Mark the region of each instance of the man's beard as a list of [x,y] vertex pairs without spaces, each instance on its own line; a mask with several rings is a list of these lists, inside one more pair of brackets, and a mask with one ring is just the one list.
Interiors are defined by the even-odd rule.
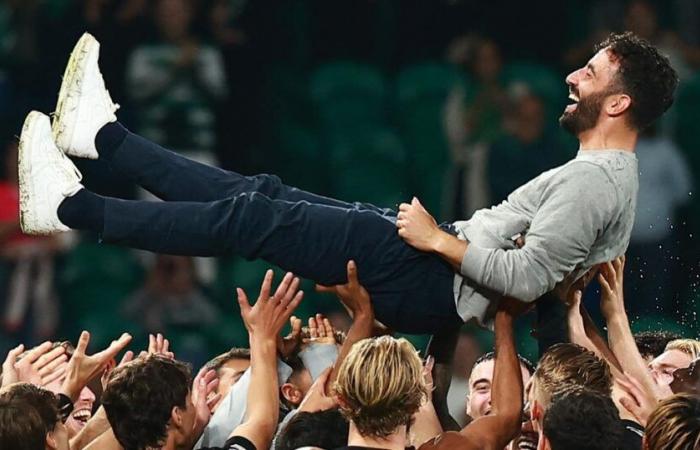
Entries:
[[558,120],[563,129],[577,137],[581,133],[594,128],[597,123],[605,98],[611,93],[607,92],[601,92],[589,95],[585,98],[580,98],[575,110],[571,112],[564,112]]

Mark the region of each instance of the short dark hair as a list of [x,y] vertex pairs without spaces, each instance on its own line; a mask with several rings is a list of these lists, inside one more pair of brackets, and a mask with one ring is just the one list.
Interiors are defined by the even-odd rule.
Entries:
[[678,85],[679,79],[668,58],[660,53],[658,49],[645,40],[629,32],[618,34],[612,33],[604,40],[596,45],[596,51],[608,48],[612,57],[620,64],[616,79],[622,91],[631,97],[632,102],[630,109],[630,125],[637,130],[642,131],[663,114],[674,103],[674,94]]
[[206,363],[204,367],[208,370],[215,370],[218,374],[218,371],[222,368],[224,364],[234,359],[243,359],[250,360],[251,356],[250,349],[246,348],[233,347],[228,351],[215,357],[211,360]]
[[[531,361],[522,356],[518,354],[517,356],[521,365],[526,368],[526,369],[531,376],[535,372],[535,367]],[[495,359],[495,352],[488,352],[479,357],[475,362],[473,367],[475,367],[479,364],[485,361],[490,361]]]
[[276,442],[275,450],[294,450],[301,447],[311,446],[329,449],[338,448],[346,446],[349,429],[349,423],[336,408],[323,411],[297,413],[282,430]]
[[664,353],[667,344],[672,341],[683,338],[680,334],[667,331],[646,331],[634,334],[635,343],[642,357],[650,357],[654,358]]
[[0,396],[0,448],[18,450],[33,450],[45,448],[46,434],[53,430],[60,419],[58,399],[52,392],[34,385],[26,383],[20,383],[12,386]]
[[617,408],[610,397],[592,391],[580,386],[576,386],[565,390],[554,396],[552,403],[544,416],[543,427],[543,433],[550,443],[552,450],[617,450],[623,441],[624,426],[619,417]]
[[158,355],[150,355],[143,358],[139,358],[113,371],[102,396],[102,404],[106,411],[108,420],[119,443],[127,450],[141,450],[147,447],[161,447],[167,436],[167,429],[173,407],[186,408],[186,398],[191,389],[192,379],[190,366],[179,361]]

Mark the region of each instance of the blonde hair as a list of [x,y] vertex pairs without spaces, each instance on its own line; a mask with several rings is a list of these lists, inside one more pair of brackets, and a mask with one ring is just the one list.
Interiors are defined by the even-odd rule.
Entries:
[[582,386],[592,391],[610,397],[612,390],[612,376],[608,364],[594,353],[578,345],[570,343],[564,343],[551,346],[540,360],[533,376],[533,385],[542,396],[541,401],[548,405],[551,398],[556,394],[572,386]]
[[652,450],[677,450],[696,449],[700,448],[700,397],[688,394],[678,394],[661,401],[649,417],[645,431],[645,448]]
[[334,388],[340,399],[340,410],[344,417],[353,423],[363,436],[384,438],[395,432],[399,426],[408,425],[428,393],[422,375],[422,364],[414,347],[405,338],[397,339],[387,336],[365,339],[355,344],[340,367]]
[[669,342],[665,347],[665,351],[678,350],[690,356],[692,360],[694,360],[700,357],[700,341],[693,339],[677,339]]

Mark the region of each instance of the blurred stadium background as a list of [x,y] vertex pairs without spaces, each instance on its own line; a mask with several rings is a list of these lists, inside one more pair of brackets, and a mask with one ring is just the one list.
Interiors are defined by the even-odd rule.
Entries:
[[[561,133],[556,120],[566,102],[565,74],[587,62],[595,42],[611,31],[632,30],[663,48],[683,77],[677,103],[661,125],[645,134],[637,150],[641,170],[638,215],[628,256],[627,300],[635,328],[676,330],[697,335],[700,219],[700,203],[693,189],[700,175],[700,72],[700,3],[696,0],[642,1],[586,0],[553,1],[399,0],[3,0],[0,4],[0,127],[4,166],[0,200],[0,352],[19,341],[29,344],[49,338],[74,338],[82,328],[90,330],[98,346],[126,329],[142,340],[147,332],[163,332],[174,342],[179,358],[198,363],[232,345],[244,345],[247,337],[233,300],[236,285],[255,293],[267,264],[232,258],[202,260],[158,256],[99,244],[96,236],[65,236],[43,239],[20,236],[17,223],[16,143],[23,116],[31,109],[53,112],[65,60],[82,31],[91,31],[102,43],[101,66],[113,98],[121,104],[120,120],[132,130],[185,155],[247,174],[274,173],[291,185],[343,199],[371,202],[390,208],[416,194],[439,220],[466,218],[476,209],[500,202],[514,187],[576,155],[577,142]],[[79,161],[88,187],[102,194],[131,198],[147,196],[98,162]],[[326,312],[342,327],[343,315],[333,299],[317,295],[309,283],[300,316]],[[476,357],[491,335],[467,326],[461,343]],[[527,319],[520,326],[522,353],[533,356],[537,351]],[[596,303],[596,287],[588,289],[589,302]],[[424,347],[427,337],[415,336],[413,342]]]

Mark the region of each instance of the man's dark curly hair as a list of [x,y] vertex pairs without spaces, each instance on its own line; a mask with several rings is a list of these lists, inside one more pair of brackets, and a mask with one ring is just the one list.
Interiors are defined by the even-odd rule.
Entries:
[[191,391],[192,379],[190,366],[182,362],[157,355],[150,355],[143,358],[139,358],[117,369],[111,374],[101,400],[116,438],[125,450],[142,450],[148,447],[160,448],[167,437],[167,429],[173,407],[186,408],[186,396]]
[[608,48],[611,56],[619,63],[619,69],[617,73],[617,81],[622,92],[626,93],[631,99],[630,116],[630,125],[637,130],[642,131],[658,118],[673,104],[675,91],[678,84],[678,75],[671,65],[668,58],[660,53],[653,45],[630,32],[618,34],[612,34],[596,46],[596,51]]
[[0,395],[0,448],[4,449],[25,450],[41,449],[45,448],[46,434],[53,431],[59,420],[59,405],[55,394],[47,390],[28,383],[20,383],[12,386]]
[[647,358],[647,357],[656,358],[664,352],[667,344],[672,341],[683,338],[680,334],[667,331],[646,331],[634,334],[635,343],[642,357]]
[[339,448],[347,445],[347,440],[349,429],[349,423],[337,409],[315,412],[301,412],[296,414],[286,425],[282,430],[276,441],[275,450],[294,450],[301,447],[318,447],[328,449]]
[[581,386],[574,386],[555,395],[551,404],[545,415],[543,423],[543,434],[549,441],[552,450],[617,450],[623,441],[624,425],[620,419],[615,405],[610,397],[589,390]]

